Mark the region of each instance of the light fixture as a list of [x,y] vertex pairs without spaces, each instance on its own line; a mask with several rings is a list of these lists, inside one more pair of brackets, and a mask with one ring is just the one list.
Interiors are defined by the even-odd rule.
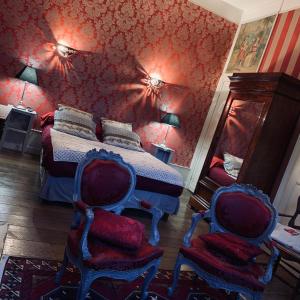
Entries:
[[176,128],[178,128],[180,127],[180,123],[179,119],[177,115],[172,113],[166,113],[161,119],[161,123],[167,124],[168,126],[168,128],[166,134],[162,143],[161,146],[166,148],[166,140],[170,127],[172,126]]
[[21,98],[17,106],[17,108],[22,109],[26,109],[23,105],[23,99],[27,83],[31,83],[37,85],[38,85],[38,81],[36,69],[30,66],[25,66],[15,77],[25,82]]
[[145,81],[147,85],[147,88],[153,91],[154,93],[158,93],[159,89],[166,83],[157,77],[155,77],[149,76]]
[[59,56],[66,58],[67,58],[74,54],[78,52],[76,49],[66,46],[60,43],[58,43],[55,48]]

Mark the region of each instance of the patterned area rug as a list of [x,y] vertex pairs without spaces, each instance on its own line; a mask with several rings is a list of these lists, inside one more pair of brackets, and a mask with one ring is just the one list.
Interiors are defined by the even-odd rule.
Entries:
[[[69,266],[63,278],[61,286],[54,285],[54,277],[60,266],[60,262],[47,260],[11,257],[4,256],[0,263],[0,276],[1,280],[0,295],[0,300],[33,300],[37,299],[46,300],[67,300],[76,299],[77,288],[80,276],[78,270],[72,266]],[[229,296],[222,291],[209,288],[204,282],[196,278],[194,273],[187,271],[181,272],[177,289],[172,298],[167,298],[167,288],[171,285],[172,275],[172,271],[160,270],[150,286],[148,300],[155,300],[176,299],[185,300],[229,300],[234,299],[234,295]],[[96,280],[93,284],[86,299],[95,300],[135,300],[140,299],[140,286],[143,281],[142,277],[131,283],[121,281],[114,281],[106,279]]]

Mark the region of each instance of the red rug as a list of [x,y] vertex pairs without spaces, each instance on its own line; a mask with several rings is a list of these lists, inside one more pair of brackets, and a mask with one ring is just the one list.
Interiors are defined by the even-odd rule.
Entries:
[[[63,278],[61,286],[54,285],[54,277],[60,266],[60,262],[47,260],[11,257],[3,257],[0,266],[0,276],[1,280],[0,293],[0,299],[19,300],[33,300],[37,299],[48,300],[67,300],[76,299],[76,292],[80,276],[77,269],[72,266],[69,266]],[[181,272],[177,288],[172,298],[167,297],[167,288],[171,285],[172,277],[172,271],[160,270],[150,286],[148,300],[155,300],[176,299],[185,300],[230,300],[235,298],[234,295],[229,296],[222,291],[210,288],[202,281],[196,278],[194,273],[187,271]],[[93,284],[88,295],[87,299],[94,300],[132,300],[139,299],[140,292],[139,291],[143,279],[142,277],[131,283],[121,281],[103,280],[96,280]]]

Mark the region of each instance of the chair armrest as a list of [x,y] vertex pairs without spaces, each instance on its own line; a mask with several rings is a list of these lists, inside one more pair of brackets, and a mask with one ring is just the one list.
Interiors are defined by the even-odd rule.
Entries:
[[82,214],[83,215],[85,215],[86,210],[89,206],[85,203],[82,201],[77,201],[73,203],[74,211],[73,217],[71,225],[71,229],[76,229],[79,227]]
[[192,222],[190,227],[184,237],[183,241],[183,245],[186,247],[190,247],[191,243],[191,238],[197,225],[202,219],[210,217],[210,210],[205,210],[207,211],[199,211],[199,213],[197,213],[193,214],[192,218]]
[[80,247],[82,258],[83,260],[87,260],[91,258],[91,255],[88,248],[88,243],[87,238],[89,230],[94,218],[94,214],[92,208],[86,208],[85,213],[85,217],[86,219],[84,229],[82,234],[80,243]]
[[264,275],[259,278],[259,281],[263,283],[263,284],[267,284],[272,278],[274,264],[277,262],[279,254],[279,250],[277,249],[275,245],[277,245],[270,239],[268,239],[268,240],[265,244],[267,248],[271,251],[270,258],[267,265],[266,270]]
[[152,205],[146,201],[142,200],[143,201],[139,201],[140,207],[144,210],[149,212],[153,215],[152,216],[151,233],[150,234],[149,243],[154,246],[156,246],[158,243],[160,239],[160,237],[158,229],[158,224],[163,215],[163,211],[158,208]]

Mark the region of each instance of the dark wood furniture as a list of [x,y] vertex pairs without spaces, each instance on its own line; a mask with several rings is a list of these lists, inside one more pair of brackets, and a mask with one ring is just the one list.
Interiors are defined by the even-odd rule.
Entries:
[[[243,163],[237,178],[235,182],[252,184],[269,195],[272,201],[275,196],[299,133],[300,125],[299,119],[300,113],[300,81],[283,73],[236,73],[230,77],[230,92],[214,136],[194,193],[190,198],[189,205],[195,209],[207,209],[210,205],[210,200],[213,193],[220,185],[209,177],[211,162],[213,157],[220,155],[220,151],[230,151],[224,146],[222,150],[222,144],[227,143],[227,148],[231,148],[232,152],[240,152],[233,147],[240,145],[243,149],[239,154],[230,153],[243,158]],[[238,120],[237,116],[241,107],[249,109],[249,113],[245,114]],[[242,127],[240,132],[236,131],[239,126]],[[234,134],[226,132],[232,130]],[[236,141],[227,141],[234,138]],[[240,125],[245,121],[246,125]]]

